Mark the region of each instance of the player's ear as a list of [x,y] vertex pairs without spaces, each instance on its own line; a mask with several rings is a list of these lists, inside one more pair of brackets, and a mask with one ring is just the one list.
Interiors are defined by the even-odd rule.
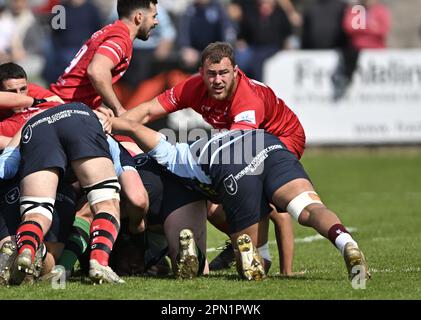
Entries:
[[134,17],[134,21],[136,25],[137,25],[141,24],[144,14],[141,10],[137,10],[135,13]]
[[234,76],[236,77],[238,73],[239,68],[238,65],[235,65],[233,71],[234,69]]
[[199,72],[202,77],[204,74],[204,72],[203,67],[199,67]]

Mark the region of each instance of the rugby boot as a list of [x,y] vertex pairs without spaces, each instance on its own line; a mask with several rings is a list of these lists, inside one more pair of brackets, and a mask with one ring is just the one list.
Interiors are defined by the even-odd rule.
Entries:
[[9,284],[10,274],[13,263],[16,258],[17,254],[17,247],[15,242],[10,240],[5,242],[4,243],[0,250],[0,285],[7,285]]
[[265,276],[265,272],[263,264],[263,260],[258,253],[257,250],[252,243],[250,236],[246,234],[242,234],[237,240],[238,249],[240,253],[241,261],[241,268],[243,276],[248,280],[262,280]]
[[20,285],[24,280],[27,275],[32,275],[34,271],[34,268],[32,260],[32,253],[30,249],[29,248],[25,248],[17,257],[11,271],[10,280],[10,284],[16,285]]
[[191,279],[196,277],[198,273],[199,268],[199,264],[193,232],[188,229],[184,229],[180,231],[179,238],[179,252],[177,256],[177,260],[176,277],[179,279]]
[[92,258],[89,262],[90,265],[89,274],[90,279],[94,282],[94,284],[110,283],[115,284],[121,284],[126,282],[118,276],[109,266],[104,266],[100,264],[97,260],[93,259]]
[[212,271],[216,271],[226,269],[228,269],[234,264],[235,260],[235,255],[233,247],[230,240],[227,240],[225,245],[221,248],[216,248],[222,250],[219,255],[214,258],[210,263],[209,266],[209,270]]
[[[348,272],[348,278],[352,281],[354,277],[358,275],[363,274],[367,281],[371,276],[364,256],[361,250],[353,243],[350,242],[345,245],[344,250],[344,259]],[[359,266],[360,270],[357,270]]]
[[28,284],[32,284],[37,280],[40,278],[43,267],[44,256],[46,255],[46,250],[47,250],[44,244],[45,243],[41,243],[35,254],[34,261],[31,267],[32,269],[25,277],[23,283]]

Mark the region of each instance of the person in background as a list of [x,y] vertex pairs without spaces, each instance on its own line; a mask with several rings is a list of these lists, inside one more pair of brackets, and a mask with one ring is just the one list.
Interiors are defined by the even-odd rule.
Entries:
[[259,81],[263,81],[263,67],[265,60],[269,58],[278,52],[285,48],[287,39],[292,35],[292,26],[285,12],[275,0],[256,0],[254,4],[254,8],[244,11],[242,16],[236,49],[236,58],[240,67],[252,78]]
[[350,5],[346,10],[343,22],[343,27],[348,38],[348,45],[342,50],[338,66],[332,78],[334,86],[334,101],[338,101],[344,96],[352,81],[353,75],[357,67],[360,52],[365,49],[385,49],[387,46],[387,40],[391,26],[391,16],[389,8],[383,4],[378,0],[360,0],[359,3],[364,10],[355,10],[355,7]]
[[61,5],[66,9],[66,28],[51,29],[49,44],[50,48],[47,52],[47,58],[49,62],[44,68],[43,75],[48,84],[56,81],[58,77],[62,74],[70,62],[79,50],[83,43],[90,38],[93,33],[102,27],[102,21],[97,7],[89,0],[62,0]]

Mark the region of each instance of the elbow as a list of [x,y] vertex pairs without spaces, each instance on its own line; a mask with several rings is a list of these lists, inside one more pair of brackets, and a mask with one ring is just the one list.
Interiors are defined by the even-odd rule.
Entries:
[[87,75],[91,82],[97,81],[95,80],[99,78],[98,74],[99,72],[99,71],[92,62],[88,67],[87,70]]

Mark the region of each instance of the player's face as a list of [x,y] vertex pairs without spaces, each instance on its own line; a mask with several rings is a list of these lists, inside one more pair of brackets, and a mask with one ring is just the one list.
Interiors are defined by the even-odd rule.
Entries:
[[2,84],[2,90],[4,91],[11,92],[19,94],[27,95],[28,93],[28,87],[27,80],[23,78],[19,79],[12,79],[4,80]]
[[156,5],[152,4],[151,5],[149,9],[150,10],[142,10],[142,18],[139,30],[137,34],[137,38],[144,41],[148,40],[150,36],[151,30],[155,28],[158,24],[159,23],[157,17],[157,9]]
[[230,97],[235,89],[236,81],[238,70],[237,66],[233,66],[229,58],[224,57],[219,63],[211,63],[208,58],[201,69],[201,73],[209,94],[212,97],[217,100],[223,100]]

